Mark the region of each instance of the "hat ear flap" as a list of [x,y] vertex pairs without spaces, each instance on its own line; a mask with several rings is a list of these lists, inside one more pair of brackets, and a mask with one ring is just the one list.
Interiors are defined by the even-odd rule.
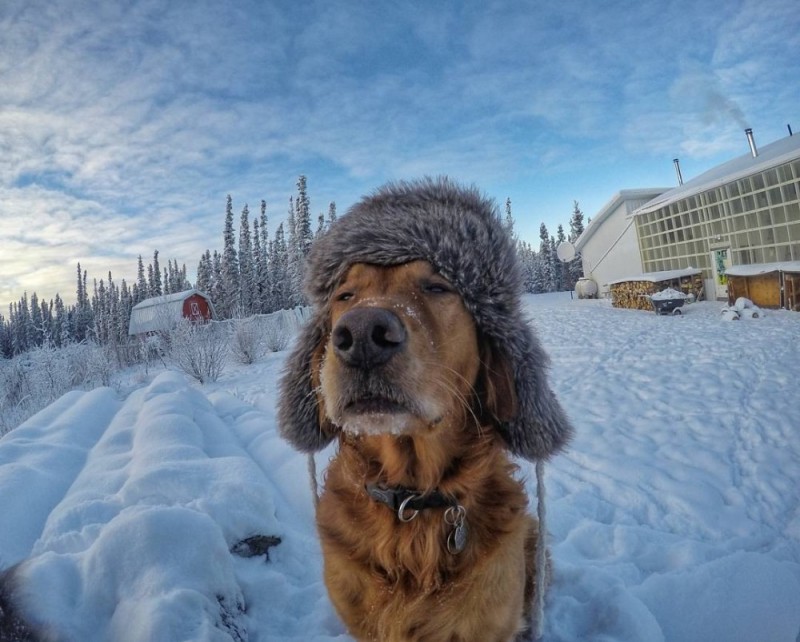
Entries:
[[[559,402],[547,382],[548,358],[528,325],[524,322],[517,325],[517,331],[509,335],[503,346],[505,353],[496,351],[493,366],[494,375],[489,378],[495,387],[495,413],[500,422],[498,429],[511,453],[532,461],[547,458],[564,448],[572,437],[573,429]],[[503,389],[512,385],[513,395]],[[508,400],[514,400],[510,406]]]
[[304,326],[296,340],[295,346],[286,362],[284,373],[280,382],[280,394],[278,412],[278,420],[281,436],[302,452],[311,453],[321,450],[331,442],[336,432],[326,417],[318,391],[319,381],[319,372],[324,354],[327,334],[320,316],[316,316]]

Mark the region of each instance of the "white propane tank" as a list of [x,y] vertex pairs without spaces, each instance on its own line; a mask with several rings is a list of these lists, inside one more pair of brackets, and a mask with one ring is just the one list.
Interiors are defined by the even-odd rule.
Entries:
[[598,291],[598,285],[590,278],[583,277],[578,279],[575,289],[579,299],[596,298]]

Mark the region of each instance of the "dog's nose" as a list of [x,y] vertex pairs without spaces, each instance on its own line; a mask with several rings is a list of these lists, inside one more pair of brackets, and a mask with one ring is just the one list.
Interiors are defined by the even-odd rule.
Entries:
[[377,307],[363,307],[350,310],[341,316],[332,332],[332,342],[336,355],[350,366],[366,369],[384,364],[405,345],[407,336],[405,328],[398,316],[389,310]]

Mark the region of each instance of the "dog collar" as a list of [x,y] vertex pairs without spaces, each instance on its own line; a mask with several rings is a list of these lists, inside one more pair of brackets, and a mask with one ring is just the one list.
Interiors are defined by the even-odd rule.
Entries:
[[444,522],[452,528],[447,540],[447,549],[452,554],[459,554],[466,547],[468,531],[466,521],[466,509],[454,499],[436,490],[423,494],[417,491],[403,487],[390,487],[380,484],[367,484],[365,488],[368,494],[373,500],[385,504],[397,513],[398,519],[402,522],[411,522],[418,514],[421,509],[446,507]]
[[429,508],[454,507],[459,504],[456,500],[443,494],[437,489],[424,494],[419,491],[400,486],[390,487],[380,484],[366,484],[366,491],[372,499],[386,505],[394,511],[398,512],[401,521],[405,521],[401,512],[410,511],[417,511]]

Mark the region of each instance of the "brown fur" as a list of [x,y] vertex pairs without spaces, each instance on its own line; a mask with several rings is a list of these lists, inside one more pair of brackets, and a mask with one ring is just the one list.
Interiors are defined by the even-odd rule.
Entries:
[[[378,306],[395,312],[408,335],[406,345],[388,363],[360,378],[335,353],[330,334],[314,355],[313,378],[319,394],[320,422],[325,431],[340,425],[339,450],[328,469],[324,491],[319,502],[317,520],[325,562],[325,581],[333,604],[351,633],[360,641],[401,642],[502,642],[514,639],[529,618],[535,574],[536,522],[526,513],[527,497],[494,425],[516,413],[513,382],[509,369],[480,339],[474,321],[453,288],[423,260],[392,267],[357,264],[350,269],[332,298],[329,331],[349,309]],[[364,485],[375,482],[425,491],[435,490],[455,498],[465,509],[469,533],[465,550],[454,555],[445,544],[452,528],[443,519],[445,508],[425,508],[411,522],[403,523],[391,508],[370,498]],[[391,389],[392,399],[408,411],[385,416],[378,413],[355,414],[348,405],[366,385],[364,376],[380,378],[381,390]]]

